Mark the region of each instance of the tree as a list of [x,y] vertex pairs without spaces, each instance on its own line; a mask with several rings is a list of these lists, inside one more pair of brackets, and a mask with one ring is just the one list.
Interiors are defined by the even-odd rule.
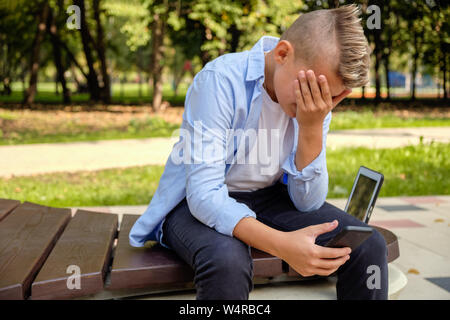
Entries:
[[164,40],[166,33],[168,16],[170,8],[168,0],[156,0],[150,8],[150,14],[152,15],[153,19],[151,23],[151,33],[152,47],[151,60],[150,64],[151,68],[150,72],[153,78],[153,97],[152,106],[155,111],[159,111],[161,109],[162,97],[162,78],[163,66],[162,62],[165,52]]
[[89,71],[87,78],[88,86],[90,94],[90,99],[94,101],[100,101],[100,87],[96,70],[95,71],[94,63],[93,50],[92,46],[94,42],[90,33],[88,23],[87,24],[85,1],[83,0],[75,0],[74,3],[76,5],[80,8],[80,32],[82,44],[87,66]]
[[24,102],[25,105],[29,105],[33,103],[36,93],[37,89],[37,85],[38,73],[40,61],[40,47],[45,35],[48,13],[49,15],[49,5],[47,1],[42,2],[44,3],[39,3],[38,10],[38,22],[36,28],[36,32],[32,47],[30,61],[30,75],[29,86],[25,93]]
[[107,69],[106,54],[106,50],[104,42],[104,33],[100,15],[100,0],[93,0],[93,4],[94,18],[96,22],[97,37],[96,38],[96,44],[95,46],[97,50],[98,58],[100,62],[100,66],[102,78],[101,95],[101,100],[105,103],[111,103],[111,95],[110,90],[111,92],[110,78]]
[[63,2],[65,1],[59,0],[57,8],[49,7],[49,12],[47,24],[47,29],[50,33],[50,38],[52,45],[53,50],[54,62],[57,72],[57,81],[61,84],[63,96],[63,101],[65,104],[70,103],[70,91],[67,86],[66,80],[64,75],[67,68],[66,64],[63,61],[63,54],[60,43],[59,38],[59,31],[60,27],[63,22],[61,18],[56,18],[58,17],[65,16],[60,13],[64,12],[64,7]]
[[11,86],[13,81],[21,79],[25,89],[25,76],[29,68],[29,53],[35,37],[36,28],[35,25],[35,4],[28,2],[19,7],[16,3],[11,2],[11,7],[0,7],[0,82],[3,86],[2,94],[10,95],[12,91]]

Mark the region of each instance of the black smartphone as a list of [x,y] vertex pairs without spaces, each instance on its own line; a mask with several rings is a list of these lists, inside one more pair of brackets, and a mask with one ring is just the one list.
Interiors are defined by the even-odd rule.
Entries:
[[344,211],[354,216],[363,222],[368,223],[380,190],[384,180],[383,174],[363,166],[360,167],[356,177]]
[[338,234],[325,245],[326,247],[339,248],[346,247],[350,247],[353,252],[356,248],[360,245],[372,235],[373,229],[369,227],[349,226],[345,226],[339,234]]

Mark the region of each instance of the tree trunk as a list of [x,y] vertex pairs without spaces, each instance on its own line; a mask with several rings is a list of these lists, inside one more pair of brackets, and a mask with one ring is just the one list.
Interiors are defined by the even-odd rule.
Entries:
[[126,76],[124,75],[120,80],[121,85],[120,88],[120,96],[123,103],[124,95],[124,84],[126,81]]
[[73,79],[78,89],[81,85],[81,84],[76,74],[75,69],[72,64],[70,67],[70,71]]
[[175,69],[173,72],[174,74],[173,84],[174,94],[175,98],[177,96],[178,92],[179,85],[186,71],[183,68],[181,72]]
[[93,0],[94,17],[97,25],[97,47],[98,55],[100,62],[101,70],[103,85],[101,88],[101,97],[104,103],[110,103],[111,99],[110,88],[110,79],[109,75],[107,71],[107,66],[104,41],[104,33],[100,17],[100,0]]
[[142,70],[138,69],[138,92],[139,102],[141,102],[142,94],[142,78],[141,71]]
[[26,73],[24,70],[21,74],[21,75],[20,79],[21,78],[22,87],[22,91],[25,95],[26,87]]
[[58,31],[56,23],[55,18],[51,9],[49,10],[48,25],[48,29],[50,30],[52,47],[53,47],[54,63],[57,71],[56,78],[57,82],[61,83],[62,90],[63,96],[63,102],[66,104],[70,103],[70,92],[67,87],[66,80],[64,75],[66,68],[64,68],[62,61],[62,56],[61,49],[57,40],[58,38]]
[[54,39],[58,44],[60,48],[64,49],[65,53],[66,51],[66,56],[78,69],[86,79],[87,80],[88,79],[88,75],[83,69],[76,59],[73,54],[64,42],[59,38],[58,34],[52,34],[51,32],[51,36],[52,36],[56,39]]
[[224,55],[226,51],[226,39],[221,39],[221,42],[223,46],[223,48],[220,48],[219,51],[219,56]]
[[3,90],[0,94],[3,95],[7,95],[7,96],[11,95],[12,91],[10,84],[10,80],[9,76],[7,76],[2,79],[3,89]]
[[340,3],[339,4],[339,0],[329,0],[328,3],[330,8],[338,8]]
[[389,73],[389,69],[390,51],[387,55],[386,53],[383,59],[385,74],[385,78],[387,94],[386,99],[388,102],[390,99],[390,86]]
[[211,59],[211,57],[208,51],[203,51],[202,49],[201,54],[201,56],[200,56],[202,63],[202,67],[204,67]]
[[85,55],[86,61],[89,71],[87,79],[90,95],[90,99],[94,101],[100,101],[100,88],[96,72],[94,67],[94,63],[91,46],[90,45],[91,41],[89,40],[93,38],[91,38],[87,24],[86,17],[86,13],[85,4],[84,0],[74,0],[74,4],[80,6],[80,31],[83,49]]
[[380,35],[380,30],[374,30],[374,34],[373,32],[375,46],[374,50],[375,60],[375,83],[376,89],[375,102],[377,103],[381,101],[381,89],[380,72],[380,68],[382,56],[382,43]]
[[165,10],[162,14],[158,13],[154,13],[153,17],[154,19],[152,25],[152,59],[151,64],[152,68],[151,72],[153,77],[153,92],[152,107],[154,111],[159,111],[161,107],[162,101],[162,74],[163,68],[162,61],[164,54],[164,46],[163,42],[164,38],[168,15],[169,10],[168,5],[168,1],[164,0],[163,3]]
[[390,99],[390,82],[389,78],[390,64],[390,59],[392,43],[392,32],[388,30],[387,40],[386,38],[385,48],[383,52],[383,61],[385,73],[385,80],[387,93],[386,100],[389,101]]
[[444,92],[443,93],[443,99],[446,100],[448,99],[447,84],[447,52],[444,46],[445,44],[442,40],[441,45],[441,53],[442,59],[441,66],[441,70],[443,77],[443,88]]
[[232,52],[236,52],[238,48],[240,38],[242,33],[241,30],[237,29],[237,28],[236,24],[232,24],[230,28],[231,37],[230,46],[230,51]]
[[418,43],[417,36],[418,38],[417,32],[414,32],[413,43],[414,49],[413,58],[413,62],[411,74],[411,80],[412,84],[411,91],[411,100],[415,101],[416,97],[416,77],[417,71],[418,55],[419,57],[418,50]]
[[47,1],[45,1],[39,13],[38,23],[36,33],[32,47],[31,51],[30,68],[30,75],[29,86],[25,94],[24,101],[24,105],[31,105],[34,101],[37,89],[37,84],[38,74],[40,59],[40,47],[45,35],[46,25],[48,15],[49,11],[49,5]]
[[[209,52],[206,50],[201,50],[200,53],[200,58],[202,63],[202,67],[203,67],[211,60],[211,56]],[[200,47],[202,47],[204,43],[208,40],[206,35],[208,30],[209,34],[210,33],[209,29],[207,29],[203,26],[201,26],[202,36],[202,41],[200,45]]]

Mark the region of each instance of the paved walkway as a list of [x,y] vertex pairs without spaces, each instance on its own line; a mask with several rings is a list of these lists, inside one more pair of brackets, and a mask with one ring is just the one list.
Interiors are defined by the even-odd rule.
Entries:
[[[69,172],[84,170],[94,170],[156,164],[164,165],[177,138],[151,138],[147,139],[136,139],[114,140],[87,142],[20,145],[10,146],[0,146],[0,177],[19,176],[62,171]],[[435,141],[450,142],[450,127],[438,127],[434,128],[405,128],[362,130],[351,130],[330,132],[327,141],[327,148],[336,148],[344,146],[365,146],[373,148],[394,148],[419,143],[421,135],[424,142]]]
[[[373,212],[370,224],[377,225],[390,230],[396,234],[399,239],[400,257],[390,264],[390,299],[450,299],[450,196],[423,196],[421,197],[389,197],[379,198]],[[250,293],[250,299],[296,299],[300,300],[311,299],[335,299],[335,277],[319,280],[309,281],[279,282],[269,285],[255,285],[255,289]],[[142,214],[148,206],[142,205],[139,206],[81,207],[87,210],[119,214],[119,222],[123,214]],[[157,294],[135,297],[141,299],[195,299],[195,290],[165,294]],[[346,199],[327,199],[327,201],[342,209],[345,209]],[[74,212],[78,208],[72,208]],[[283,279],[275,279],[276,282]],[[406,287],[404,280],[407,280]]]

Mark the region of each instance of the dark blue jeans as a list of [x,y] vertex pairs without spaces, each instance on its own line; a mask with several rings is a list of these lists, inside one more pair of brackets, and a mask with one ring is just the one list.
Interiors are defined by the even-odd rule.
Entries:
[[[185,198],[167,215],[163,228],[164,235],[163,242],[167,244],[186,262],[193,268],[195,274],[194,281],[197,291],[197,299],[238,300],[245,300],[249,298],[249,293],[253,288],[253,265],[250,253],[250,247],[239,239],[222,234],[204,224],[196,219],[190,212]],[[238,201],[244,203],[255,212],[259,221],[273,228],[283,231],[293,231],[312,225],[330,222],[337,218],[339,222],[338,227],[331,232],[320,235],[316,240],[316,244],[323,245],[332,238],[345,226],[367,226],[366,224],[327,202],[318,210],[309,212],[299,212],[290,199],[286,186],[280,183],[252,192],[230,192],[229,195]],[[372,236],[350,254],[350,259],[337,270],[337,299],[387,299],[388,293],[388,279],[387,252],[385,240],[380,233],[375,230]],[[371,266],[376,265],[380,269],[379,285],[372,281],[374,273]]]

